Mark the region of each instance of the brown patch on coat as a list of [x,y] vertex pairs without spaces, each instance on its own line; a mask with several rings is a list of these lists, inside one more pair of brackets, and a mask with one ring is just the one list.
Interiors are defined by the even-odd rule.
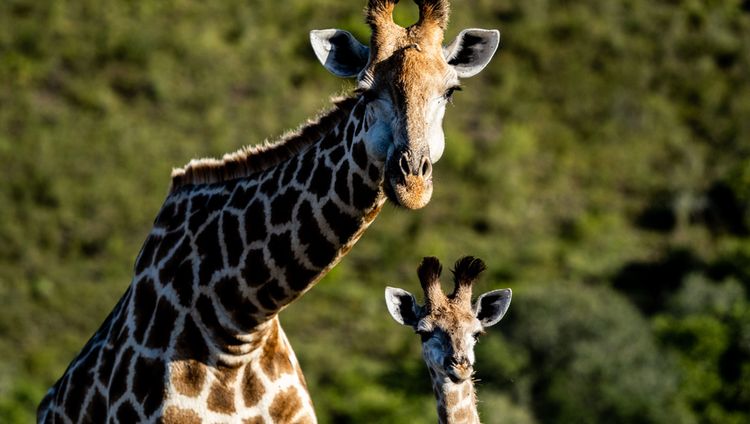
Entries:
[[279,332],[279,326],[278,321],[269,329],[269,333],[265,340],[260,360],[261,366],[266,376],[271,380],[275,380],[282,375],[293,372],[293,365],[289,358],[289,353],[285,344],[284,344]]
[[206,370],[204,365],[197,361],[188,359],[171,364],[171,375],[170,380],[173,387],[180,393],[186,396],[193,397],[197,397],[202,390],[206,375]]
[[470,412],[467,407],[465,407],[458,410],[453,413],[453,417],[455,422],[463,422],[468,421],[470,416]]
[[246,407],[252,407],[259,403],[265,392],[265,389],[262,382],[249,365],[245,367],[244,375],[242,381],[242,391],[244,400]]
[[201,424],[202,420],[199,415],[195,412],[191,410],[187,410],[178,408],[173,406],[169,406],[171,407],[166,408],[164,415],[160,421],[163,424]]
[[236,409],[234,401],[235,382],[239,368],[230,367],[219,365],[215,373],[217,379],[212,386],[207,401],[207,405],[209,410],[226,414],[234,413]]
[[453,390],[449,392],[448,392],[445,398],[445,402],[446,404],[449,408],[452,406],[457,404],[459,399],[457,390]]
[[234,393],[231,389],[220,382],[215,382],[212,386],[207,401],[207,406],[209,410],[225,414],[230,414],[235,412],[234,397]]
[[291,422],[291,420],[302,406],[302,402],[300,397],[294,387],[290,387],[285,391],[278,393],[274,398],[269,411],[272,418],[275,423],[286,423]]

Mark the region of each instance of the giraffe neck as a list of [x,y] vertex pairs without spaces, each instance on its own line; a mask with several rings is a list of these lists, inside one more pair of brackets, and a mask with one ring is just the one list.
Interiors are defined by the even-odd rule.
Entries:
[[441,377],[437,374],[431,372],[433,389],[437,402],[438,422],[441,424],[476,424],[480,423],[479,417],[476,406],[476,395],[473,383],[471,378],[459,383],[454,383],[446,377]]
[[383,163],[371,160],[365,147],[364,98],[352,98],[338,103],[338,109],[278,144],[255,155],[229,155],[229,160],[200,162],[178,173],[170,192],[137,259],[132,283],[113,312],[41,403],[39,420],[67,416],[104,422],[117,417],[120,422],[154,421],[163,416],[166,422],[191,422],[207,416],[212,423],[244,418],[266,422],[315,422],[314,412],[299,365],[278,321],[278,312],[311,287],[346,254],[379,212],[385,200],[382,190]]
[[[382,186],[384,164],[370,158],[365,147],[367,125],[364,121],[365,99],[361,97],[347,101],[348,113],[338,113],[326,121],[324,128],[316,132],[308,126],[300,136],[316,134],[316,138],[272,166],[243,177],[202,184],[185,184],[170,193],[136,262],[134,284],[135,290],[166,299],[177,309],[186,308],[196,311],[198,319],[215,346],[226,353],[244,353],[255,328],[273,317],[282,309],[309,289],[344,256],[374,219],[385,201]],[[233,167],[237,163],[227,162],[224,166]],[[222,174],[221,170],[211,169],[215,174]]]
[[169,397],[163,406],[165,422],[182,422],[195,411],[184,408],[199,399],[206,404],[200,415],[206,422],[226,422],[229,416],[238,422],[243,419],[252,422],[314,422],[314,410],[300,366],[277,316],[257,326],[248,345],[252,346],[242,359],[236,355],[200,360],[190,357],[175,356],[169,364]]

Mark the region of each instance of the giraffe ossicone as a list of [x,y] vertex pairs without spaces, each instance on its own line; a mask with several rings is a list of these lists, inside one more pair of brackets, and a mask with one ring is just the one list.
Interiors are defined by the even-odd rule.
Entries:
[[479,337],[486,329],[500,321],[507,311],[511,301],[512,293],[510,289],[494,290],[481,295],[472,303],[472,284],[485,269],[484,263],[479,259],[468,256],[457,260],[454,269],[454,291],[447,295],[443,292],[439,279],[442,269],[439,261],[433,257],[424,258],[418,269],[418,275],[424,294],[425,302],[421,307],[412,294],[402,289],[387,287],[385,291],[386,305],[391,316],[399,323],[413,328],[421,338],[423,357],[428,368],[437,402],[438,421],[442,424],[480,423],[476,405],[476,395],[472,379],[475,359],[474,348]]
[[387,198],[404,208],[415,209],[428,204],[432,191],[432,164],[443,152],[442,115],[459,78],[473,75],[488,63],[498,46],[498,31],[467,30],[445,48],[441,39],[447,20],[448,6],[446,0],[418,0],[420,20],[406,29],[394,24],[391,16],[396,0],[370,0],[365,12],[373,35],[367,47],[342,30],[311,32],[312,46],[326,68],[340,77],[357,76],[357,88],[351,96],[335,101],[334,108],[279,141],[258,147],[245,148],[216,160],[196,160],[173,172],[170,191],[137,258],[131,283],[118,304],[38,406],[37,419],[41,422],[182,422],[316,423],[314,411],[301,369],[281,326],[278,313],[316,284],[352,247],[376,217]]

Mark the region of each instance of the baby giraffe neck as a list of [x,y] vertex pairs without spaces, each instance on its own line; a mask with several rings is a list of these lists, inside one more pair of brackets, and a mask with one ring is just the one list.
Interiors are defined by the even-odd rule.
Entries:
[[479,424],[480,422],[476,406],[476,396],[474,386],[472,380],[468,379],[459,383],[453,383],[450,379],[443,377],[433,376],[433,387],[437,402],[438,422],[441,424]]

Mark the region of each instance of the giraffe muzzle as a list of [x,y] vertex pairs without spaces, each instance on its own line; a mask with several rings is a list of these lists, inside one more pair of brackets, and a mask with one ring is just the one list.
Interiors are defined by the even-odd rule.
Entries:
[[432,193],[432,163],[428,154],[413,154],[407,150],[396,152],[387,160],[384,188],[387,196],[395,203],[409,209],[419,209],[425,206],[430,201]]
[[468,360],[464,359],[457,361],[453,359],[446,359],[444,366],[448,376],[452,382],[457,383],[464,381],[470,378],[473,374],[473,366]]
[[457,366],[449,369],[447,373],[452,382],[457,383],[470,379],[473,374],[473,369],[471,366],[465,367],[461,366]]

